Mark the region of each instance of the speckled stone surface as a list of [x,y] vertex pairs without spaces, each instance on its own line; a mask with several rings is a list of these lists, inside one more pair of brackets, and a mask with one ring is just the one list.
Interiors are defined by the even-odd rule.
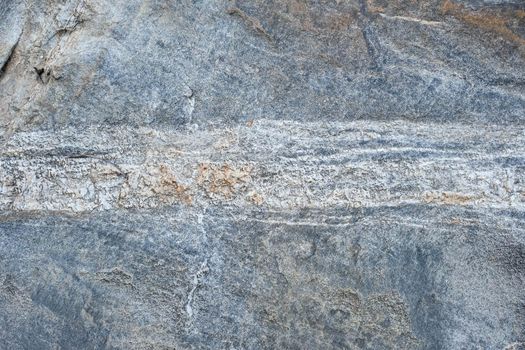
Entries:
[[336,0],[332,1],[186,0],[0,0],[0,349],[484,349],[525,350],[525,3],[521,0]]

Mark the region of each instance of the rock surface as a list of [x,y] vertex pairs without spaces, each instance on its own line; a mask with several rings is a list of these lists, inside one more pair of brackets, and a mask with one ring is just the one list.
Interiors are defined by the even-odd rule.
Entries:
[[521,0],[336,0],[332,1],[186,0],[0,0],[0,339],[2,349],[525,349],[525,3]]

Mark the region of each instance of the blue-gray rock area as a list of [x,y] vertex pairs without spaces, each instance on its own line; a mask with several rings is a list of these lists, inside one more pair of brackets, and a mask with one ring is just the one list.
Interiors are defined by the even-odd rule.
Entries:
[[441,349],[525,350],[525,1],[519,0],[17,0],[0,0],[0,349]]

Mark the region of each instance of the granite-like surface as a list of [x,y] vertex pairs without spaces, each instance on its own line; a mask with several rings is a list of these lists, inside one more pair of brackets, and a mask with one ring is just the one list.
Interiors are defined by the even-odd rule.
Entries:
[[525,3],[521,0],[335,0],[331,1],[189,0],[0,0],[0,349],[525,349]]

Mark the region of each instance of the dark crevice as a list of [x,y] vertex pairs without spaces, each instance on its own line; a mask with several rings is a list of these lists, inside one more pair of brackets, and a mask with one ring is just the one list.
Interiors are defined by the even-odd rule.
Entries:
[[18,45],[21,35],[21,33],[13,46],[12,47],[6,59],[3,63],[0,68],[0,79],[1,79],[7,70],[11,62],[14,55],[14,53]]
[[44,83],[43,76],[43,75],[45,71],[45,69],[43,68],[33,67],[35,71],[37,74],[38,78],[40,81],[40,82]]
[[370,69],[375,70],[380,70],[381,68],[379,57],[380,50],[378,41],[375,33],[371,30],[369,22],[369,15],[366,0],[359,0],[359,7],[360,15],[358,21],[367,50],[369,56],[372,62],[371,63]]

